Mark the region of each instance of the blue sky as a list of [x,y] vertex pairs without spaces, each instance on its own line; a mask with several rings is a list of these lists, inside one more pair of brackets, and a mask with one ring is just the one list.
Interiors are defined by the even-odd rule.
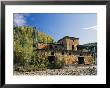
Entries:
[[83,44],[95,42],[97,41],[97,14],[93,13],[59,13],[61,14],[57,13],[23,13],[25,14],[21,13],[14,13],[14,25],[19,26],[30,26],[34,27],[33,26],[37,27],[40,32],[43,32],[53,37],[56,42],[58,40],[65,36],[68,36],[80,38],[79,39],[80,44]]

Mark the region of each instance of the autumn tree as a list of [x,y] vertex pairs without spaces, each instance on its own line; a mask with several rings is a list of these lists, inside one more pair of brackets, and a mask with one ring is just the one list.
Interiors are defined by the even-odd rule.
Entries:
[[[35,44],[39,42],[46,43],[51,43],[53,42],[53,38],[44,33],[40,32],[36,29],[32,27],[14,27],[13,31],[14,39],[13,43],[14,47],[14,64],[21,65],[25,66],[26,65],[31,61],[33,61],[30,59],[34,58],[32,57],[36,55],[33,55],[35,46],[37,45]],[[35,57],[34,57],[35,59],[37,58]]]
[[32,32],[33,34],[33,29],[29,27],[15,27],[14,30],[14,60],[15,64],[24,65],[28,64],[26,63],[29,62],[30,59],[32,55],[33,51],[33,37]]

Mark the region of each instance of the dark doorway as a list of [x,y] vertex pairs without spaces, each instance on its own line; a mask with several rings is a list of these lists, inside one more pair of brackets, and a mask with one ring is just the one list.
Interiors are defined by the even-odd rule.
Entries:
[[54,55],[54,52],[51,52],[51,55]]
[[57,48],[57,46],[54,47]]
[[55,56],[48,56],[48,62],[49,60],[48,68],[51,69],[55,69],[55,65],[56,67],[55,62],[55,58],[56,60]]
[[71,55],[71,53],[68,54]]
[[62,52],[62,55],[64,55],[64,52]]
[[50,45],[50,49],[53,49],[52,45]]
[[55,61],[55,56],[48,56],[48,59],[50,63],[54,61]]
[[78,57],[78,64],[84,64],[84,57]]
[[72,50],[74,50],[74,45],[72,45]]

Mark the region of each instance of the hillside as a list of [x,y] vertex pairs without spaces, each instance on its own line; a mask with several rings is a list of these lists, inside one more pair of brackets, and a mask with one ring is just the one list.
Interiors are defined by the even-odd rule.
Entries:
[[85,46],[97,46],[97,42],[93,42],[95,43],[89,43],[83,45]]

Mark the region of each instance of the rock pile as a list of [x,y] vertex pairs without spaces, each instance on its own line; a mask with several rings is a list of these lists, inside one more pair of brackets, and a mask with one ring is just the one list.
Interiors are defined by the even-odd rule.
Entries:
[[97,67],[94,65],[89,66],[91,65],[86,66],[88,65],[82,65],[78,66],[74,65],[75,66],[66,66],[62,69],[48,69],[44,71],[40,71],[30,72],[14,72],[14,75],[77,75],[75,76],[84,75],[97,75]]

